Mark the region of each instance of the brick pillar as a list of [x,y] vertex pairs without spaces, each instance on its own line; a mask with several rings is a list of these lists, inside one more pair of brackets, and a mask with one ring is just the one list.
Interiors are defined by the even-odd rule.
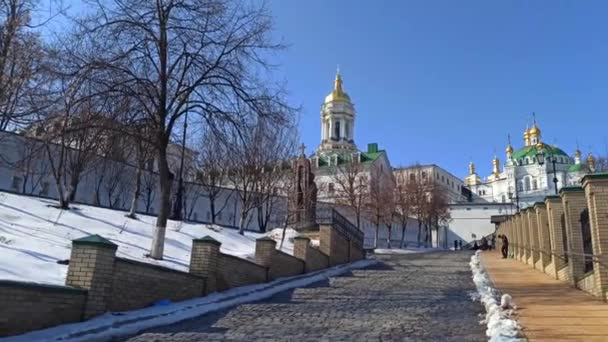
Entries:
[[532,260],[533,257],[531,252],[532,240],[528,219],[528,208],[522,210],[521,220],[522,224],[524,252],[523,262],[529,265],[533,265]]
[[527,262],[526,261],[526,251],[525,246],[526,242],[525,238],[523,222],[523,215],[520,211],[517,215],[517,221],[518,239],[519,249],[518,247],[519,253],[518,260],[523,263]]
[[530,233],[531,239],[531,247],[532,261],[531,266],[535,268],[540,270],[540,248],[537,221],[535,208],[532,206],[527,209],[528,228]]
[[569,258],[569,278],[571,285],[576,287],[577,281],[581,279],[584,273],[584,259],[580,254],[584,254],[582,235],[580,223],[580,213],[587,207],[587,203],[585,193],[581,187],[565,187],[560,190],[560,194],[564,210],[566,230],[568,241],[568,251],[572,253]]
[[310,242],[310,238],[309,238],[305,236],[296,236],[294,239],[294,255],[295,257],[300,259],[306,261],[307,252]]
[[539,265],[541,271],[546,272],[550,270],[547,267],[551,264],[552,248],[550,239],[546,206],[545,206],[544,202],[539,202],[535,204],[534,208],[536,212],[537,225],[539,241],[540,255],[540,261]]
[[587,175],[583,179],[583,186],[588,204],[590,224],[593,248],[593,254],[600,257],[594,263],[594,279],[595,283],[594,290],[594,295],[601,297],[606,301],[608,298],[608,269],[606,268],[608,264],[608,174]]
[[211,293],[217,291],[217,279],[218,263],[221,243],[209,236],[198,239],[194,239],[193,238],[189,272],[195,275],[206,277],[205,286],[205,294]]
[[563,208],[560,196],[555,195],[546,197],[545,201],[549,231],[552,249],[552,263],[555,271],[553,275],[556,279],[559,279],[558,272],[563,268],[567,266],[567,257],[565,253],[567,247],[564,243],[564,231],[565,227],[562,226],[561,217],[563,213]]
[[255,259],[257,264],[267,267],[271,267],[274,257],[276,253],[276,241],[268,237],[263,237],[256,240],[255,251]]
[[84,314],[85,319],[107,312],[107,306],[112,289],[113,270],[117,245],[98,235],[93,235],[77,239],[72,241],[72,247],[70,261],[65,285],[88,290]]

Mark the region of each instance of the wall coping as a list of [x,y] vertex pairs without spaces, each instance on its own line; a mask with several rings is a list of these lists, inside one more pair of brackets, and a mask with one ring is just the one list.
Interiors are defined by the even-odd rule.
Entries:
[[561,188],[559,192],[561,197],[564,193],[569,192],[582,192],[584,191],[582,187],[578,186],[568,186],[570,187],[565,187]]
[[118,246],[110,241],[97,234],[93,234],[95,235],[91,235],[78,239],[72,240],[72,244],[77,245],[89,245],[104,248],[116,250]]
[[306,236],[296,236],[292,239],[297,240],[310,240],[308,241],[312,240],[308,237]]
[[44,284],[31,282],[27,282],[14,280],[0,280],[0,287],[23,287],[34,290],[43,290],[51,292],[56,292],[76,294],[80,294],[85,295],[89,290],[68,286],[49,284]]
[[539,202],[535,202],[533,205],[534,208],[540,207],[544,207],[545,205],[545,203],[540,201]]
[[545,202],[553,200],[561,200],[561,197],[558,195],[549,195],[545,197]]
[[221,242],[215,239],[208,235],[201,238],[193,239],[193,243],[196,242],[209,243],[214,244],[220,246],[221,244]]
[[582,182],[586,181],[584,180],[597,179],[608,179],[608,172],[601,172],[603,173],[588,174],[584,176],[583,175]]
[[272,242],[276,244],[276,241],[271,238],[267,236],[266,236],[256,239],[256,243],[257,241],[266,242]]
[[178,270],[162,266],[143,262],[126,258],[116,257],[116,262],[123,262],[129,264],[151,268],[162,272],[173,273],[186,276],[191,277],[202,279],[206,279],[206,277],[198,275],[193,274],[188,272]]

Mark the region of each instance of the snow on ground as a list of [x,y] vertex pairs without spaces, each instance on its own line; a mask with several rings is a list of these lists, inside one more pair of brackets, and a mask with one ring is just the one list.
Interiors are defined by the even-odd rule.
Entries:
[[486,313],[486,317],[481,323],[487,325],[486,334],[491,342],[524,341],[520,325],[512,318],[515,313],[513,309],[502,309],[498,300],[499,293],[493,286],[491,281],[480,259],[481,251],[478,250],[471,258],[470,265],[473,275],[473,280],[478,291],[473,295],[473,299],[480,300],[485,307]]
[[[265,234],[277,242],[277,246],[280,247],[283,252],[293,255],[294,238],[298,235],[297,231],[293,229],[289,228],[283,229],[285,228],[276,228]],[[284,233],[285,234],[284,241],[281,248],[281,241]]]
[[105,314],[84,322],[69,324],[28,333],[4,339],[5,342],[54,341],[105,341],[115,337],[135,334],[148,328],[170,324],[243,303],[261,300],[272,296],[280,292],[297,287],[303,287],[352,270],[367,267],[377,262],[373,260],[361,260],[355,263],[338,266],[313,273],[286,278],[278,279],[272,282],[235,288],[221,293],[214,293],[208,296],[162,306],[153,307],[121,313],[117,315],[110,313]]
[[405,254],[424,253],[437,251],[443,249],[435,248],[427,248],[421,247],[419,248],[413,247],[409,248],[393,248],[389,249],[383,248],[376,248],[374,251],[375,254]]
[[[150,248],[156,217],[143,215],[138,215],[139,219],[135,220],[125,217],[126,212],[77,204],[70,210],[60,210],[54,207],[55,201],[0,192],[0,279],[6,279],[64,285],[68,266],[57,264],[58,260],[70,259],[71,240],[94,234],[98,234],[118,245],[117,256],[151,263],[184,271],[188,271],[192,239],[208,235],[222,243],[221,252],[245,258],[253,258],[255,247],[255,239],[264,236],[260,233],[245,232],[244,236],[238,234],[238,230],[210,225],[169,221],[166,236],[164,260],[159,261],[144,257]],[[286,239],[282,248],[286,251],[293,250],[293,239]]]

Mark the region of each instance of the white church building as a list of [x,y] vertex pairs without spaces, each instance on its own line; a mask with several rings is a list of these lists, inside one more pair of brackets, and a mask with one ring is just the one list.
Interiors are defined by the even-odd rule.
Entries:
[[581,178],[586,174],[595,172],[595,157],[590,153],[584,162],[581,158],[581,151],[577,149],[572,157],[556,146],[546,144],[542,139],[542,132],[535,121],[532,128],[525,130],[523,136],[524,146],[516,150],[512,146],[510,140],[506,150],[506,161],[501,169],[500,160],[495,156],[492,162],[492,173],[483,180],[478,174],[472,161],[469,165],[469,173],[465,180],[465,184],[471,191],[473,202],[499,203],[512,203],[521,209],[543,200],[546,196],[557,194],[562,187],[580,185]]

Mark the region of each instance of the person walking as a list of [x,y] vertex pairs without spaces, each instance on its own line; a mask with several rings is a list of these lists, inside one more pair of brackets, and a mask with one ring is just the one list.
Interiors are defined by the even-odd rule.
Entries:
[[502,241],[502,246],[501,251],[503,259],[506,259],[508,255],[508,247],[509,243],[508,239],[506,235],[501,235],[500,237]]
[[491,238],[491,249],[496,249],[496,236],[494,233]]

